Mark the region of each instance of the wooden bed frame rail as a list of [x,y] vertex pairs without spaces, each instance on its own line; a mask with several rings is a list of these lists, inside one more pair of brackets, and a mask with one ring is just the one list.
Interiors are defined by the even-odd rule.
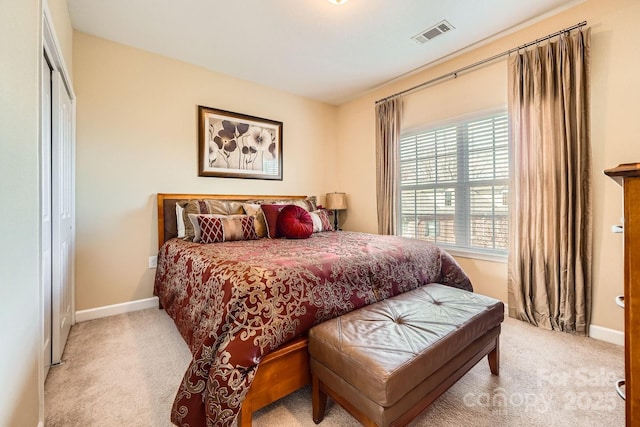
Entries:
[[307,337],[302,337],[291,342],[269,354],[261,361],[255,377],[237,418],[237,427],[248,427],[252,425],[252,413],[303,387],[311,382],[311,377],[309,364],[308,343]]

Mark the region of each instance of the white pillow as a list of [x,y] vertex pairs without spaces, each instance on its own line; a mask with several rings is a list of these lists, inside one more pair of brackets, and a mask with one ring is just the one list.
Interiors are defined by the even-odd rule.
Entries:
[[321,232],[322,230],[322,222],[318,213],[316,212],[309,212],[310,215],[313,223],[313,231],[314,233]]
[[184,238],[186,234],[184,221],[183,216],[183,214],[184,208],[182,207],[177,203],[176,204],[176,213],[178,238]]

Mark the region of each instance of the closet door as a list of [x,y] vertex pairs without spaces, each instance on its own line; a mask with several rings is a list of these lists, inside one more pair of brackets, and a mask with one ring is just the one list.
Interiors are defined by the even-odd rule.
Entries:
[[52,359],[52,330],[51,326],[52,310],[51,300],[52,292],[52,229],[51,206],[51,138],[52,128],[51,124],[52,104],[52,91],[51,84],[52,69],[45,53],[42,63],[42,94],[41,105],[42,109],[41,162],[41,186],[40,193],[41,215],[41,277],[42,287],[43,337],[42,350],[44,357],[44,374],[45,378],[51,365]]
[[73,319],[72,309],[73,305],[73,246],[74,226],[73,203],[74,197],[73,106],[71,97],[59,73],[55,69],[52,76],[53,102],[52,120],[53,124],[52,143],[52,272],[52,363],[60,362]]

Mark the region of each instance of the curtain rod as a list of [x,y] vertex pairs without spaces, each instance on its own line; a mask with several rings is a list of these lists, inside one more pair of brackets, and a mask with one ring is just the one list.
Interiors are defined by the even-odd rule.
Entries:
[[431,85],[447,78],[453,77],[456,78],[459,74],[479,66],[493,61],[504,56],[508,56],[513,52],[517,51],[550,39],[563,33],[569,32],[573,30],[587,25],[587,21],[583,21],[579,23],[530,42],[477,62],[440,76],[412,87],[375,101],[376,104],[410,93]]

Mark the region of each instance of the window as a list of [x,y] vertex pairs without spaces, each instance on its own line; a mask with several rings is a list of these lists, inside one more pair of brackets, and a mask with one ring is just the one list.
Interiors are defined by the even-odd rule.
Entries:
[[501,112],[465,120],[456,123],[402,136],[400,142],[400,228],[402,236],[420,239],[439,244],[455,253],[473,255],[505,256],[507,252],[508,236],[508,186],[509,164],[507,112]]

